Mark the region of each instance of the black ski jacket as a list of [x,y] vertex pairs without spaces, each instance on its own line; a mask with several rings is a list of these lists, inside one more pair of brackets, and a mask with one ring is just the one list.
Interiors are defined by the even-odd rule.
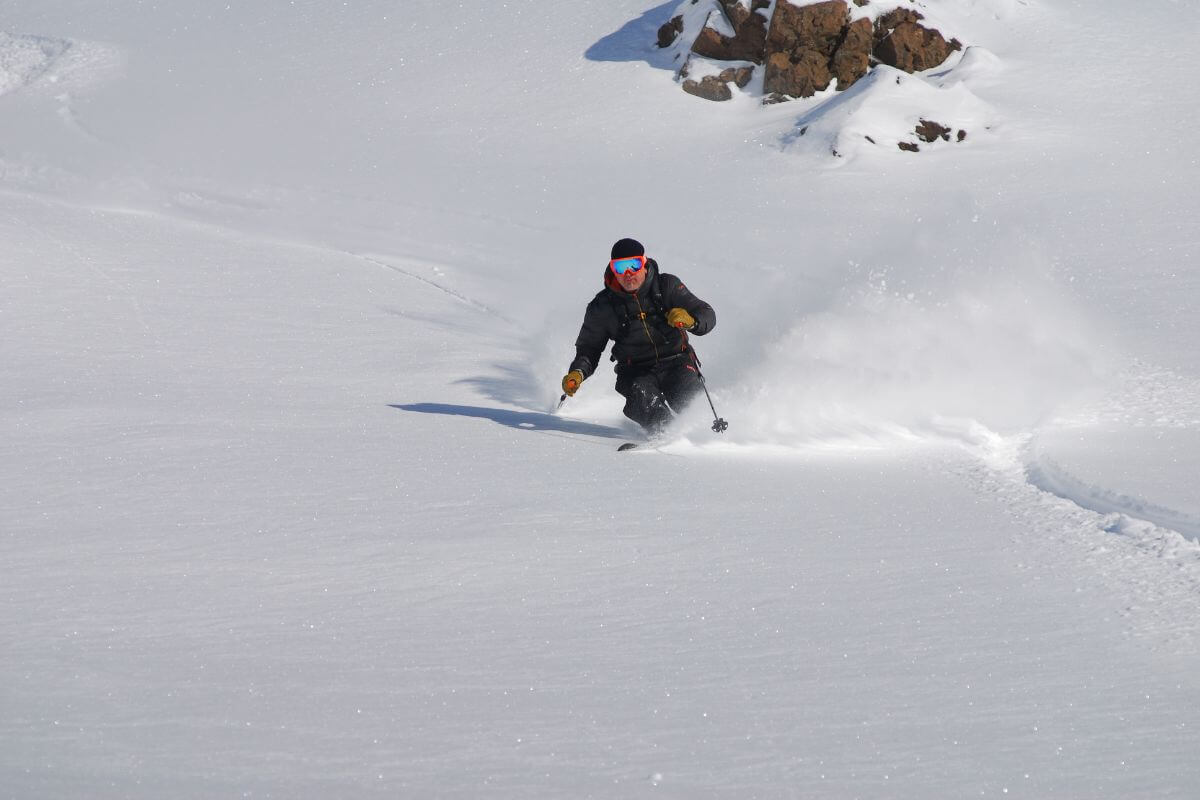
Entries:
[[687,310],[696,321],[690,333],[702,336],[713,329],[716,319],[712,307],[692,294],[676,276],[660,272],[654,259],[646,259],[647,277],[635,295],[625,291],[606,266],[604,279],[605,287],[589,302],[576,343],[576,356],[568,369],[581,371],[585,378],[593,374],[608,341],[614,342],[611,358],[618,373],[641,370],[682,358],[691,352],[687,331],[670,327],[666,321],[666,313],[675,306]]

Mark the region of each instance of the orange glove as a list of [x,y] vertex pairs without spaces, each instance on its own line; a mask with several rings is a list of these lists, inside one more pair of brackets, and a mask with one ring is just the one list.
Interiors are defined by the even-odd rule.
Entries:
[[687,310],[679,307],[676,307],[669,310],[667,317],[668,324],[673,327],[690,330],[695,324],[695,320]]
[[563,377],[562,384],[562,388],[564,393],[569,396],[574,395],[585,378],[581,371],[577,370],[572,370]]

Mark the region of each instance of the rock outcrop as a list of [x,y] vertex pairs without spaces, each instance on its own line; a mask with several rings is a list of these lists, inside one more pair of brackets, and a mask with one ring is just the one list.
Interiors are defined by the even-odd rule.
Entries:
[[734,32],[733,37],[723,34],[710,24],[706,24],[692,46],[692,51],[700,55],[717,60],[730,61],[749,61],[761,64],[765,55],[766,29],[766,18],[758,11],[769,7],[767,0],[753,0],[748,9],[737,0],[718,0],[721,8],[713,14],[722,14]]
[[924,17],[918,12],[906,9],[898,9],[879,18],[875,27],[874,57],[880,62],[911,73],[932,68],[944,62],[953,52],[962,48],[957,39],[947,41],[939,31],[926,28],[919,23]]
[[[836,80],[837,90],[845,90],[864,77],[875,63],[883,63],[908,72],[928,69],[944,62],[962,44],[920,24],[923,16],[913,9],[898,8],[879,16],[873,26],[868,17],[853,18],[847,0],[825,0],[808,3],[777,0],[770,21],[761,13],[770,7],[768,0],[716,0],[717,7],[712,10],[690,47],[690,53],[716,61],[748,62],[762,67],[764,103],[811,96],[828,88]],[[722,100],[731,98],[730,82],[744,87],[751,78],[725,78],[716,76],[684,81],[684,91],[709,99]],[[670,46],[684,29],[683,17],[677,16],[658,30],[659,47]],[[866,4],[868,0],[853,0],[858,7]],[[686,64],[680,76],[686,78]]]
[[726,69],[717,75],[709,75],[698,81],[687,79],[683,82],[683,88],[685,92],[710,100],[721,101],[732,99],[732,91],[729,87],[729,83],[733,83],[740,88],[744,88],[752,77],[753,69],[748,67]]
[[844,0],[831,0],[800,6],[779,0],[767,35],[764,83],[764,92],[770,95],[807,97],[827,88],[834,75],[834,58],[845,35],[849,16],[848,8]]

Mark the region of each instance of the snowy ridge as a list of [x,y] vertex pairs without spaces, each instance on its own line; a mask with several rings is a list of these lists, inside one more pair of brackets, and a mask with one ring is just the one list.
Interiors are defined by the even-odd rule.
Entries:
[[[990,137],[998,123],[997,113],[967,87],[979,76],[993,76],[999,68],[995,56],[977,47],[970,47],[959,59],[958,65],[936,75],[937,81],[882,65],[877,66],[865,77],[845,91],[828,90],[819,96],[819,104],[799,116],[793,130],[781,138],[783,148],[851,158],[867,150],[878,150],[903,155],[898,146],[904,144],[925,149],[959,146]],[[949,141],[917,142],[914,130],[923,120],[931,120],[949,128]]]

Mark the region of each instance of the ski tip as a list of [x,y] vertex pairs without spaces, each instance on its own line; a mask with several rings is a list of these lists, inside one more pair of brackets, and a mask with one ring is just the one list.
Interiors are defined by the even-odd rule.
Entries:
[[617,449],[619,451],[626,451],[636,449],[639,445],[635,442],[627,442],[620,445]]

